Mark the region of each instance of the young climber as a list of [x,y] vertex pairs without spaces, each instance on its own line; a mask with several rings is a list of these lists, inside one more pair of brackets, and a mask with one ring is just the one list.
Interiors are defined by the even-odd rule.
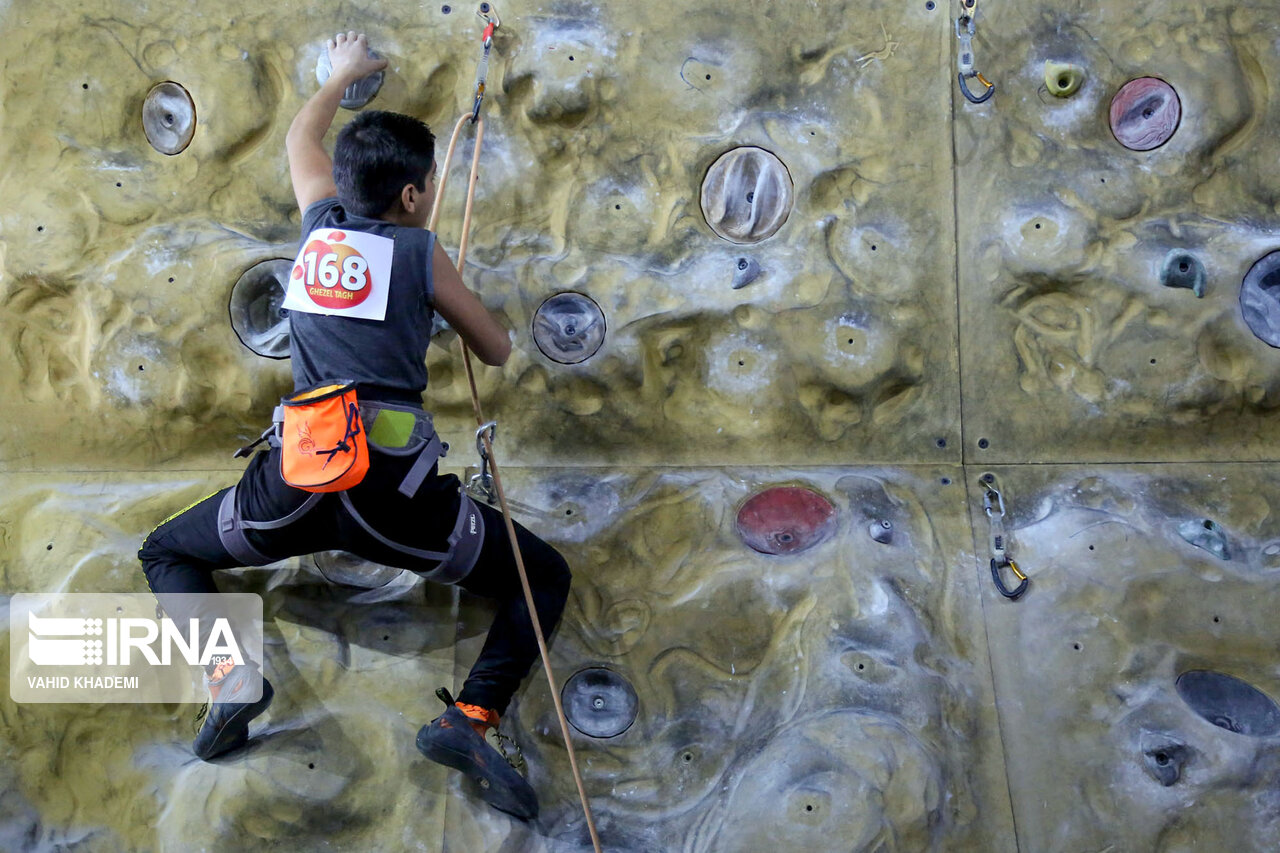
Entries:
[[[539,652],[501,513],[467,498],[456,476],[439,476],[436,460],[442,450],[421,396],[427,385],[425,361],[434,312],[439,312],[485,364],[502,365],[511,351],[507,332],[467,288],[433,234],[424,230],[434,196],[434,137],[424,123],[404,115],[378,111],[361,112],[339,132],[332,161],[322,144],[347,86],[387,64],[367,57],[366,38],[351,31],[328,42],[333,74],[293,120],[286,141],[292,184],[302,216],[303,246],[288,291],[294,393],[264,437],[271,449],[253,455],[240,481],[162,523],[147,538],[138,555],[151,588],[165,606],[168,593],[217,592],[213,572],[326,550],[345,550],[373,562],[399,567],[500,602],[489,636],[455,703],[418,733],[417,746],[427,757],[472,775],[489,804],[520,817],[533,817],[538,809],[532,789],[483,738],[486,728],[495,726]],[[245,745],[249,721],[267,709],[273,690],[264,678],[262,698],[253,702],[247,687],[259,664],[209,666],[210,709],[193,747],[206,760]],[[554,549],[517,524],[517,534],[541,625],[549,635],[560,618],[570,585],[570,569]],[[332,480],[341,469],[358,474],[361,442],[367,446],[368,472],[352,486],[319,492],[308,476]],[[339,431],[326,439],[327,425]]]

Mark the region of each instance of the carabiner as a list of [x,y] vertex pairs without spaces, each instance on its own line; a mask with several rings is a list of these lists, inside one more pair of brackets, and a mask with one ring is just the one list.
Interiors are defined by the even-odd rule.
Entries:
[[477,452],[482,462],[489,462],[489,454],[485,447],[484,440],[487,435],[490,447],[496,442],[496,433],[497,421],[493,420],[486,423],[479,427],[475,432]]
[[1016,600],[1025,592],[1029,584],[1029,578],[1021,571],[1013,560],[1006,558],[1004,562],[1021,582],[1013,590],[1009,590],[1004,584],[1000,572],[1001,566],[996,559],[992,558],[990,565],[993,580],[1001,595],[1011,600]]
[[1006,513],[1005,506],[1002,493],[997,489],[993,473],[989,474],[990,480],[982,479],[978,482],[983,491],[983,500],[984,510],[988,518],[992,518],[998,507],[999,517],[1003,517]]
[[993,95],[995,86],[984,77],[980,72],[975,71],[970,75],[974,77],[986,87],[985,92],[979,96],[975,96],[968,87],[966,81],[966,76],[963,72],[958,75],[958,79],[961,90],[964,96],[973,104],[979,104],[985,102]]

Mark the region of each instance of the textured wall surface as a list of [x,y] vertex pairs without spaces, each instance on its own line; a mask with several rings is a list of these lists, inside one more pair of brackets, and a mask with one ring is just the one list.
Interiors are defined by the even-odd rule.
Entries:
[[[576,580],[551,656],[571,706],[575,679],[608,678],[608,713],[572,710],[580,730],[610,724],[618,695],[634,695],[634,722],[574,740],[605,848],[618,851],[900,850],[1265,850],[1280,847],[1280,673],[1271,603],[1280,560],[1275,481],[1280,295],[1280,26],[1269,3],[979,2],[970,54],[995,96],[972,105],[957,87],[959,2],[604,3],[500,4],[467,281],[514,332],[510,363],[478,374],[520,519],[565,552]],[[372,106],[409,112],[446,134],[470,102],[480,26],[473,4],[179,4],[13,0],[0,6],[0,224],[0,336],[12,357],[0,380],[0,593],[146,590],[134,553],[152,525],[239,475],[229,452],[259,432],[289,380],[288,362],[258,355],[241,341],[282,352],[271,261],[294,257],[299,219],[288,183],[283,134],[315,83],[322,40],[338,29],[362,29],[391,64]],[[483,602],[407,575],[331,557],[225,574],[224,589],[261,593],[268,617],[266,667],[278,694],[244,754],[207,765],[189,753],[194,705],[19,705],[0,694],[0,848],[17,850],[368,849],[551,851],[590,849],[546,684],[535,671],[502,726],[520,743],[543,815],[524,825],[484,806],[461,779],[419,756],[412,735],[440,709],[432,690],[462,683],[491,614]],[[463,372],[447,330],[430,353],[428,398],[458,474],[468,463],[472,417]],[[1008,550],[1033,581],[1016,603],[996,594],[980,481],[990,471],[1007,499]],[[187,147],[170,156],[149,145],[142,115],[167,123],[160,145],[185,142],[181,92],[148,109],[147,92],[168,80],[189,92],[195,124]],[[465,140],[439,232],[457,245]],[[0,640],[0,678],[8,679],[8,632]]]

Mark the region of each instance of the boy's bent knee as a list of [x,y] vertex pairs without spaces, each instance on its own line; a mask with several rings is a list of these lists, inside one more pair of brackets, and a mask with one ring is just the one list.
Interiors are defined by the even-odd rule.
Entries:
[[557,550],[548,546],[548,554],[545,560],[543,571],[543,578],[546,585],[566,597],[572,581],[572,572],[567,562]]

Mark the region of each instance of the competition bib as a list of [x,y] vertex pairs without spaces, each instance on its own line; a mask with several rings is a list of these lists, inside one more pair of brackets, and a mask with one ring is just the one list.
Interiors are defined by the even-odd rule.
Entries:
[[293,267],[282,308],[316,314],[333,315],[382,321],[385,317],[390,284],[394,240],[373,234],[332,228],[322,228],[314,231],[307,237]]

